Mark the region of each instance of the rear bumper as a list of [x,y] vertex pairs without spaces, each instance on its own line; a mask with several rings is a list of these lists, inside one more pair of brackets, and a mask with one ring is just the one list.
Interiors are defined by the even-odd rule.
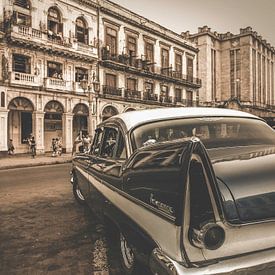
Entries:
[[255,274],[275,274],[275,249],[263,251],[251,254],[230,259],[222,260],[216,263],[201,267],[186,267],[179,263],[171,259],[167,256],[159,249],[155,249],[152,254],[150,261],[150,267],[153,274],[164,275],[164,274],[175,275],[188,275],[186,274],[198,275],[205,274],[203,275],[216,274]]

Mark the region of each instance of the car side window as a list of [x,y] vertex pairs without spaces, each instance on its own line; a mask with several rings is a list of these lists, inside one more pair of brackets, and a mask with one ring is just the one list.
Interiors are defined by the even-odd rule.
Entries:
[[117,148],[115,154],[115,158],[118,159],[126,159],[126,151],[125,140],[121,132],[119,131],[118,141]]
[[91,153],[95,155],[99,155],[100,153],[100,147],[102,142],[103,132],[101,128],[100,128],[96,130],[96,133],[94,138],[92,147],[91,152]]
[[118,142],[118,130],[114,128],[105,128],[104,131],[104,135],[102,144],[102,148],[100,154],[101,157],[106,158],[114,158],[115,156],[115,152],[116,146]]

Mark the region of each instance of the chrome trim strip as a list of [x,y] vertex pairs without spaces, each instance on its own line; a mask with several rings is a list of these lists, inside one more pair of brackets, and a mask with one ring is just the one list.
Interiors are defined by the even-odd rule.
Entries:
[[[125,214],[131,219],[135,221],[145,232],[147,232],[156,243],[167,255],[171,255],[178,261],[182,261],[182,256],[180,248],[180,241],[181,227],[177,226],[161,217],[160,217],[144,207],[138,205],[107,186],[96,178],[86,172],[80,168],[76,167],[81,174],[106,198]],[[169,233],[169,238],[167,237]]]
[[[203,275],[218,274],[230,274],[234,273],[239,274],[253,274],[257,271],[261,271],[266,270],[265,274],[274,274],[275,268],[275,249],[263,251],[247,255],[219,261],[218,263],[211,264],[207,266],[201,266],[203,267],[195,266],[189,268],[184,266],[179,262],[173,260],[166,255],[159,249],[154,249],[150,261],[150,268],[154,275],[158,271],[160,266],[162,267],[166,267],[166,273],[157,273],[160,274],[168,274],[175,275],[173,274],[184,275],[198,275],[205,274]],[[266,273],[269,271],[271,273]]]

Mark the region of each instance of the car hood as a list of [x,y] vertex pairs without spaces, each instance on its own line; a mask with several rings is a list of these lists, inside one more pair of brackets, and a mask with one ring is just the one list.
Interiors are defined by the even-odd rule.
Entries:
[[242,146],[244,147],[216,149],[209,149],[208,153],[212,163],[222,197],[225,215],[231,222],[238,223],[244,223],[275,218],[275,147],[271,146]]

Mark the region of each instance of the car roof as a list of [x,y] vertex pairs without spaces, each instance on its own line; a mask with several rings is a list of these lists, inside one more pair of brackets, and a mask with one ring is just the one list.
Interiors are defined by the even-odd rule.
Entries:
[[116,120],[121,121],[124,125],[127,131],[139,125],[144,124],[150,122],[158,121],[168,119],[188,118],[201,117],[218,117],[222,116],[231,117],[238,117],[260,119],[260,118],[251,114],[245,112],[229,109],[219,108],[197,107],[174,107],[172,108],[158,108],[150,109],[135,111],[131,111],[123,113],[113,116],[106,121],[110,122]]

